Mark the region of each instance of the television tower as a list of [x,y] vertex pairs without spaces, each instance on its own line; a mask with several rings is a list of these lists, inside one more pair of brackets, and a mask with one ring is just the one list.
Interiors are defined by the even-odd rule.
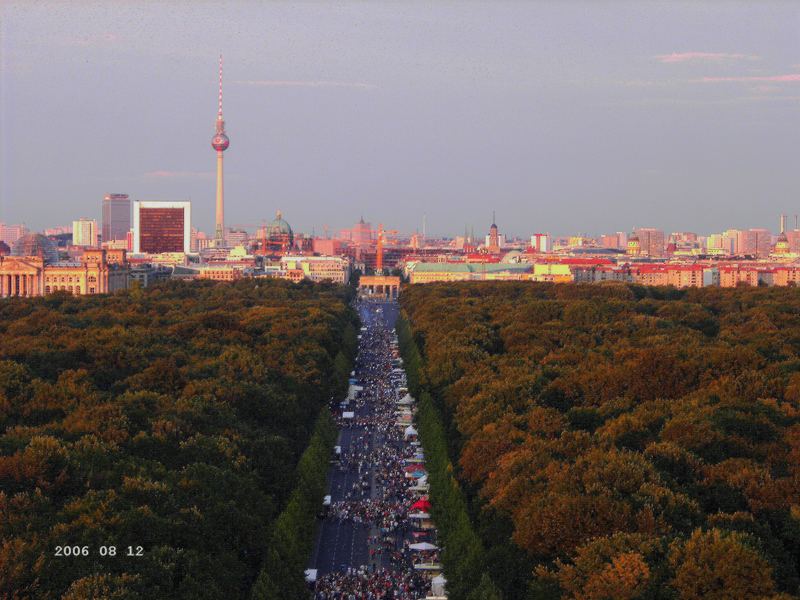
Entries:
[[211,144],[217,154],[217,174],[216,197],[215,228],[215,245],[222,248],[225,244],[224,235],[224,197],[223,174],[223,153],[229,146],[229,139],[225,132],[225,123],[223,117],[223,109],[222,107],[223,95],[222,83],[223,79],[223,58],[220,54],[219,61],[219,82],[218,113],[216,123],[216,131]]

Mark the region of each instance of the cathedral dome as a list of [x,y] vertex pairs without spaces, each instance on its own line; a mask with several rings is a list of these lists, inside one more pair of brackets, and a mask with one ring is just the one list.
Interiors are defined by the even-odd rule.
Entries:
[[42,257],[46,263],[58,262],[59,258],[58,249],[54,243],[44,235],[36,233],[30,233],[21,237],[14,242],[11,252],[13,256]]
[[283,219],[281,211],[277,211],[275,220],[272,221],[267,227],[267,234],[271,241],[286,241],[290,246],[293,242],[293,231],[288,222]]

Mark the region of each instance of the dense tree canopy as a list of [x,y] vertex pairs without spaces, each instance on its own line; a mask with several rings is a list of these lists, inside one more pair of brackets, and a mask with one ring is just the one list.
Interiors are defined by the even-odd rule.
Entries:
[[[336,286],[243,281],[230,285],[205,282],[175,283],[108,296],[79,297],[57,294],[43,298],[0,301],[0,598],[247,598],[263,564],[275,520],[286,504],[296,480],[296,466],[326,402],[343,388],[355,346],[355,320],[346,289]],[[88,547],[88,556],[56,556],[59,546]],[[116,546],[116,556],[101,556],[100,547]]]
[[501,572],[514,554],[505,544],[504,530],[526,554],[529,570],[535,572],[527,592],[516,582],[503,588],[504,597],[633,598],[717,598],[758,597],[798,593],[800,545],[800,294],[791,288],[678,290],[624,285],[483,284],[435,284],[407,287],[401,300],[424,360],[423,377],[445,415],[452,456],[471,498],[494,572]]

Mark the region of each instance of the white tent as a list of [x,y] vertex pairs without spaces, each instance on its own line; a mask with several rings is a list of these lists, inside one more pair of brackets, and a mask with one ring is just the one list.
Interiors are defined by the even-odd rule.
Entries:
[[410,425],[405,429],[404,434],[405,438],[418,435],[418,431],[411,425]]
[[353,419],[354,417],[354,412],[352,411],[345,411],[342,413],[342,417],[345,419]]
[[435,545],[428,542],[422,542],[418,543],[410,544],[409,547],[411,550],[418,551],[423,551],[438,550],[438,546]]
[[316,569],[306,569],[305,572],[305,581],[309,583],[313,583],[316,582],[317,578],[317,574],[318,570]]
[[409,513],[408,516],[409,519],[422,519],[420,520],[430,519],[430,513],[418,512],[416,513]]
[[436,596],[445,596],[445,590],[446,580],[444,576],[440,574],[431,580],[431,593]]
[[404,404],[413,403],[414,399],[411,395],[407,393],[401,400],[400,402]]

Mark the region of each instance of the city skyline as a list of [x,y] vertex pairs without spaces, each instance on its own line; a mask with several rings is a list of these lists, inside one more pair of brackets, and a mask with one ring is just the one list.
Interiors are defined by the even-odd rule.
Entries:
[[[429,234],[457,236],[465,223],[483,231],[494,208],[502,231],[513,237],[541,231],[597,235],[641,227],[707,232],[754,227],[776,228],[778,214],[797,214],[796,157],[791,148],[799,125],[800,43],[792,33],[800,10],[780,2],[755,6],[682,6],[641,10],[629,3],[483,7],[384,5],[231,6],[223,17],[238,35],[209,30],[210,6],[190,7],[194,18],[177,21],[179,11],[167,5],[101,7],[12,4],[3,7],[1,221],[26,223],[33,230],[70,222],[79,216],[100,217],[100,199],[108,192],[125,192],[133,199],[192,200],[195,227],[213,233],[215,175],[207,135],[216,82],[214,64],[220,50],[227,56],[226,101],[237,142],[227,161],[227,223],[255,225],[281,208],[298,231],[348,227],[359,214],[407,232],[421,229],[424,214]],[[557,24],[561,37],[547,33],[546,23]],[[63,94],[44,94],[55,82]],[[35,25],[44,35],[24,36]]]

